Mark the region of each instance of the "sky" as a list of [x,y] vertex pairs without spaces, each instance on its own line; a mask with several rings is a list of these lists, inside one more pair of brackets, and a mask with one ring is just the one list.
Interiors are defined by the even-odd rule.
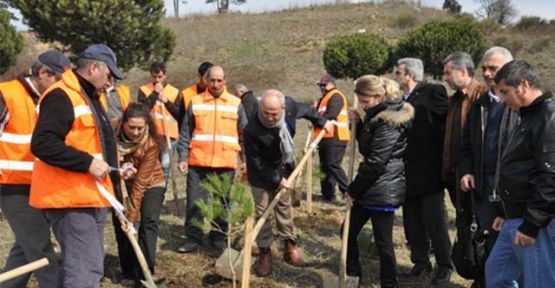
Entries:
[[[250,12],[262,12],[279,10],[291,8],[330,3],[337,2],[334,0],[247,0],[246,4],[238,5],[232,5],[230,9],[233,11]],[[512,0],[512,3],[518,12],[518,16],[528,15],[538,16],[547,19],[555,19],[555,0]],[[180,14],[187,14],[191,13],[198,14],[215,13],[216,9],[215,4],[205,4],[205,0],[188,0],[189,4],[180,4]],[[464,12],[473,14],[479,7],[476,0],[459,0]],[[422,4],[428,6],[441,8],[444,0],[421,0]],[[173,17],[173,0],[165,0],[167,15]],[[362,0],[358,2],[373,2]]]
[[[231,5],[230,10],[251,13],[264,12],[317,5],[335,3],[335,0],[247,0],[246,4],[238,5]],[[555,19],[555,0],[511,0],[518,13],[517,19],[521,16],[538,16],[545,19]],[[180,15],[195,14],[212,14],[216,12],[216,4],[206,4],[204,0],[187,0],[188,4],[180,4]],[[479,7],[476,0],[459,0],[464,12],[473,14]],[[421,0],[422,4],[426,6],[441,8],[444,0]],[[173,16],[173,0],[164,0],[166,5],[166,15]],[[18,30],[25,30],[28,28],[19,21],[12,21]],[[373,2],[370,0],[360,0],[357,2]]]

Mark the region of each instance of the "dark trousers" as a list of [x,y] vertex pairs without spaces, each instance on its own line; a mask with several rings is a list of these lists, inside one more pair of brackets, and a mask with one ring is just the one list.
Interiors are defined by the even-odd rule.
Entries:
[[377,211],[366,209],[359,205],[354,205],[351,211],[347,255],[347,271],[355,271],[360,272],[361,268],[359,259],[358,236],[361,230],[368,220],[371,218],[375,243],[378,249],[380,264],[380,279],[382,287],[396,286],[397,282],[396,261],[393,244],[392,232],[394,220],[394,213]]
[[[151,187],[145,193],[141,204],[140,213],[140,221],[138,231],[138,242],[142,252],[144,254],[149,270],[154,273],[158,234],[160,214],[165,191],[165,187]],[[142,277],[142,271],[134,251],[127,237],[121,228],[121,224],[113,213],[113,221],[118,248],[118,253],[122,272],[125,278],[137,280]]]
[[61,286],[65,288],[98,288],[104,273],[104,229],[108,208],[73,208],[71,209],[51,209],[45,210],[46,217],[51,225],[53,232],[61,247],[63,260],[63,264],[61,270]]
[[318,150],[321,168],[325,175],[321,182],[321,191],[324,198],[329,199],[334,199],[336,183],[339,187],[339,190],[344,193],[347,189],[349,184],[345,172],[341,166],[346,148],[346,144],[328,144],[326,145],[321,145]]
[[[48,287],[56,287],[58,282],[58,266],[56,256],[54,252],[50,238],[50,230],[46,219],[42,211],[29,206],[29,185],[21,185],[13,189],[9,186],[1,186],[0,202],[0,206],[15,236],[15,240],[7,258],[4,268],[4,272],[43,258],[47,257],[49,261],[49,265],[34,272],[41,288]],[[32,273],[28,273],[11,280],[1,283],[0,287],[4,288],[19,287],[26,287]],[[9,190],[24,190],[22,191],[12,191]]]
[[448,225],[447,214],[444,202],[444,193],[433,193],[422,196],[407,198],[403,208],[403,214],[405,234],[409,246],[411,251],[411,260],[414,264],[419,263],[429,264],[430,238],[432,243],[437,265],[452,269],[451,254],[451,244],[448,232]]
[[[208,202],[209,198],[208,193],[201,187],[200,182],[204,180],[206,176],[213,173],[215,174],[222,175],[227,174],[233,179],[235,174],[235,170],[225,169],[220,169],[200,167],[190,167],[187,176],[187,187],[186,194],[187,200],[186,207],[185,234],[187,238],[196,241],[197,243],[201,243],[204,234],[201,228],[196,225],[196,223],[203,220],[203,217],[199,208],[196,202],[201,199]],[[225,234],[213,229],[210,232],[209,237],[211,241],[222,240],[226,239]],[[227,231],[227,222],[222,219],[218,219],[214,221],[223,231]]]

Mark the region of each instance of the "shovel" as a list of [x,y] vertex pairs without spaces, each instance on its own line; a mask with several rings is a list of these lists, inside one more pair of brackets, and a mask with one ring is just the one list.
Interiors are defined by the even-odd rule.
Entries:
[[174,198],[176,209],[177,211],[181,210],[179,208],[178,199],[178,195],[175,178],[175,174],[172,168],[174,163],[173,156],[173,151],[169,134],[168,129],[168,125],[166,117],[163,112],[165,108],[164,107],[162,102],[158,101],[157,102],[160,107],[161,112],[162,110],[162,116],[163,128],[165,133],[165,137],[168,149],[169,157],[170,161],[169,170],[169,177],[171,181],[172,185],[172,194]]
[[[144,287],[151,288],[156,288],[158,287],[154,281],[151,273],[146,262],[144,255],[134,235],[136,231],[132,223],[127,219],[123,213],[124,211],[124,206],[114,197],[98,182],[96,182],[97,187],[100,192],[105,199],[110,203],[116,215],[122,226],[124,232],[129,240],[136,255],[144,276],[146,280],[140,280]],[[127,194],[126,188],[122,184],[122,190],[124,194]]]
[[42,258],[40,259],[35,261],[19,267],[0,274],[0,283],[2,283],[11,279],[18,277],[22,275],[39,269],[48,265],[49,263],[48,259],[46,258]]

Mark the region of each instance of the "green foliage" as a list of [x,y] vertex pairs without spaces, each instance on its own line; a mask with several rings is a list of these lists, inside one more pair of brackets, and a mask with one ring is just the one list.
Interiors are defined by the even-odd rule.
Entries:
[[391,47],[382,36],[371,34],[366,34],[361,33],[357,34],[336,37],[326,44],[323,54],[323,60],[326,70],[333,76],[337,78],[348,78],[355,79],[365,74],[379,74],[383,72],[389,59]]
[[415,29],[410,31],[400,39],[395,53],[396,59],[407,57],[413,57],[420,58],[424,63],[425,71],[438,79],[443,73],[443,69],[442,60],[454,51],[464,51],[472,55],[475,61],[479,59],[487,46],[487,42],[478,29],[476,23],[465,19],[457,19],[448,21],[431,21]]
[[159,22],[164,13],[164,2],[160,0],[93,0],[89,1],[79,0],[9,0],[10,5],[20,10],[24,21],[37,35],[40,41],[58,43],[64,46],[63,48],[77,54],[85,50],[92,43],[102,43],[111,47],[118,57],[118,64],[126,70],[136,65],[143,67],[148,67],[152,61],[168,61],[175,46],[175,33],[169,29],[160,26]]
[[23,38],[21,34],[17,32],[15,28],[10,24],[11,14],[9,13],[0,6],[0,70],[0,74],[6,72],[9,67],[15,64],[17,60],[17,56],[23,48]]
[[[209,223],[215,223],[215,219],[224,219],[228,224],[228,237],[238,232],[242,232],[242,224],[248,217],[254,214],[254,202],[251,194],[248,189],[247,185],[240,183],[234,183],[230,176],[226,174],[220,176],[216,174],[209,174],[200,184],[203,189],[209,194],[209,201],[200,200],[196,202],[202,214]],[[204,222],[196,223],[197,226],[204,227]],[[224,227],[219,227],[222,233]]]
[[418,22],[416,17],[412,14],[401,14],[395,18],[393,23],[394,27],[398,28],[399,29],[405,29],[414,27],[417,23]]
[[455,14],[456,15],[461,13],[462,7],[458,2],[457,0],[445,0],[443,4],[442,9],[446,11],[451,14]]

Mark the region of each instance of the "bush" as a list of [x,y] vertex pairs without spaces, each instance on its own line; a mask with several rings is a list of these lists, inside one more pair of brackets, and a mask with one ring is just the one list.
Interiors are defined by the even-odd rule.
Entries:
[[393,21],[393,26],[399,29],[405,29],[410,28],[416,26],[417,22],[417,18],[414,15],[410,14],[404,14],[397,16]]
[[519,21],[515,24],[514,29],[518,31],[527,31],[533,29],[540,29],[545,28],[549,26],[549,23],[545,20],[539,17],[535,16],[522,16]]
[[476,60],[480,59],[485,49],[487,44],[485,39],[477,27],[475,22],[464,19],[457,19],[449,21],[431,21],[415,29],[410,31],[400,39],[394,55],[396,59],[407,57],[412,57],[419,58],[424,62],[425,70],[436,78],[439,78],[443,73],[443,69],[442,60],[451,53],[457,51],[463,51],[468,53]]
[[355,79],[365,74],[379,74],[385,71],[390,54],[391,47],[382,36],[371,34],[355,34],[353,35],[341,36],[334,38],[326,44],[323,54],[323,60],[326,70],[332,75],[337,78],[348,78]]
[[528,52],[532,54],[541,52],[545,50],[550,48],[551,40],[552,42],[551,38],[542,38],[534,41],[530,47],[528,48]]
[[11,15],[7,11],[0,7],[0,39],[2,39],[0,42],[0,75],[6,72],[10,66],[16,64],[17,56],[23,48],[23,38],[21,34],[17,32],[15,28],[11,26],[10,22]]

